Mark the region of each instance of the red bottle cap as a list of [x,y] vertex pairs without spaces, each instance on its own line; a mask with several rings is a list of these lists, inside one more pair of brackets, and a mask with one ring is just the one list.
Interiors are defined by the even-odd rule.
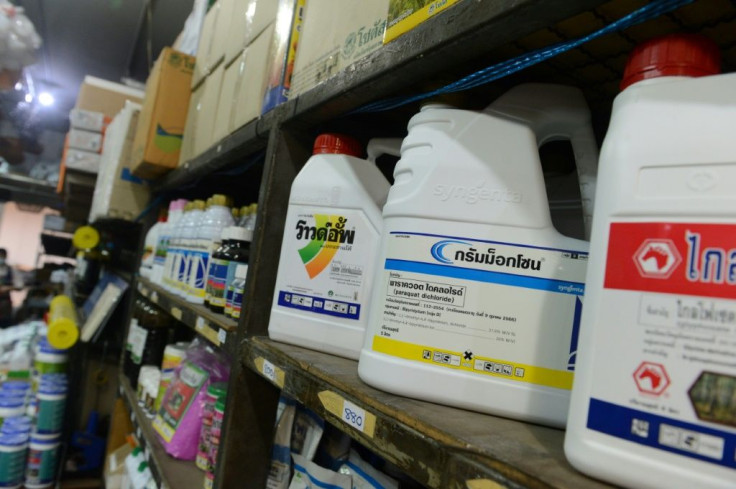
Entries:
[[635,47],[629,56],[620,87],[622,91],[632,84],[645,79],[667,76],[683,76],[696,77],[713,75],[720,73],[720,53],[717,45],[712,41],[704,36],[692,34],[673,34],[649,40]]
[[349,136],[333,133],[326,133],[318,136],[315,141],[313,149],[313,154],[343,154],[358,157],[362,156],[362,146],[357,140]]

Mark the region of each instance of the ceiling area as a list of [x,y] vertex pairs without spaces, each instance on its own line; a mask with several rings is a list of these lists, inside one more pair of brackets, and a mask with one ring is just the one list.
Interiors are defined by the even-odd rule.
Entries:
[[47,91],[55,98],[54,108],[46,114],[48,128],[65,130],[67,113],[74,105],[80,85],[87,74],[113,81],[120,82],[126,79],[142,83],[146,80],[150,66],[162,48],[173,43],[192,7],[192,0],[14,0],[17,5],[23,7],[43,41],[37,63],[25,70],[31,77],[36,92]]

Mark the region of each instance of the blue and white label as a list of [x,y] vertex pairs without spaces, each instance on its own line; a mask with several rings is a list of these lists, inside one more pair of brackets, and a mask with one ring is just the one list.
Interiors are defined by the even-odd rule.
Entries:
[[310,312],[349,319],[358,319],[360,315],[361,304],[357,303],[353,303],[300,294],[284,291],[279,291],[278,302],[280,306],[302,310]]
[[[510,365],[516,364],[562,372],[574,371],[578,327],[583,304],[584,284],[588,256],[585,250],[561,249],[507,241],[400,231],[392,231],[386,236],[384,270],[376,285],[382,293],[372,306],[373,336],[382,340],[384,354],[387,340],[393,340],[397,352],[400,344],[422,345],[428,351],[461,352],[458,361],[469,370],[484,374],[483,369],[476,367],[476,358],[502,360]],[[569,383],[553,383],[557,387],[566,388]],[[427,361],[421,355],[416,361]]]
[[640,444],[730,468],[736,470],[736,433],[686,422],[676,419],[618,405],[597,399],[590,399],[587,427],[592,430]]

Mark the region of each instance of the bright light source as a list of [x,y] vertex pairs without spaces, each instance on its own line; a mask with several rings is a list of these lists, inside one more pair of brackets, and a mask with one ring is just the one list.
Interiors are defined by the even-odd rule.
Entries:
[[44,106],[50,106],[54,104],[54,98],[50,93],[46,92],[43,92],[39,94],[38,99],[39,103]]
[[33,96],[30,94],[26,94],[25,96],[25,100],[27,103],[31,103],[33,100]]
[[18,91],[22,90],[23,86],[21,82],[17,82],[14,86],[14,88],[17,92]]

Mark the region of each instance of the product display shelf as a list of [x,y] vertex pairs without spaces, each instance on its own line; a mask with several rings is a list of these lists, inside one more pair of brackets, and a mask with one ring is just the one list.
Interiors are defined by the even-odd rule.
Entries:
[[235,331],[237,327],[237,322],[220,314],[216,314],[202,305],[192,304],[181,298],[172,294],[145,278],[138,277],[136,287],[139,293],[169,313],[173,317],[193,329],[200,335],[216,346],[224,346],[235,342]]
[[[560,430],[400,397],[371,388],[358,378],[357,362],[295,346],[275,342],[264,337],[254,337],[246,341],[244,360],[245,365],[381,456],[394,463],[421,484],[435,488],[542,488],[591,489],[612,487],[589,478],[574,470],[565,459],[563,451],[564,431]],[[360,422],[345,421],[346,408],[362,417],[362,427],[356,427]]]
[[184,461],[175,459],[166,453],[153,428],[152,422],[138,405],[136,395],[132,388],[130,383],[124,375],[120,374],[119,378],[121,395],[130,411],[131,420],[135,428],[135,436],[143,450],[154,478],[159,489],[202,489],[204,482],[204,472],[195,466],[194,461]]
[[439,70],[460,67],[466,62],[536,30],[590,9],[604,2],[603,0],[580,0],[561,2],[545,2],[541,0],[484,0],[480,1],[462,1],[389,43],[310,90],[282,104],[232,133],[200,155],[185,163],[162,178],[154,189],[158,192],[173,190],[183,185],[190,184],[211,173],[237,164],[240,158],[266,146],[269,132],[276,125],[287,123],[310,126],[342,116],[367,103],[389,97],[421,80],[436,74]]

